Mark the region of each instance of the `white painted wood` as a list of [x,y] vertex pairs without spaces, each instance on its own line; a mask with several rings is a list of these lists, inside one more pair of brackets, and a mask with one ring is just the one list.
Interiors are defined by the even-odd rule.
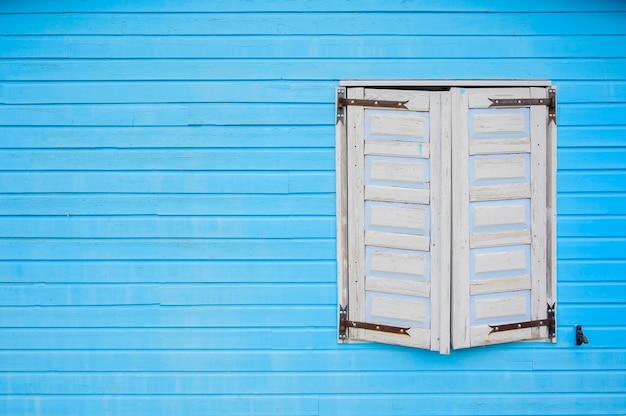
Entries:
[[[532,320],[546,318],[547,288],[546,278],[548,274],[547,263],[547,172],[546,167],[548,150],[546,141],[547,137],[547,131],[546,124],[548,115],[547,106],[532,106],[530,110],[531,120],[531,136],[532,140],[531,153],[531,216],[532,238],[531,254],[532,262],[531,266],[533,289],[531,293],[531,300]],[[547,98],[547,90],[543,88],[531,88],[531,98]],[[547,337],[547,327],[533,329],[533,337]]]
[[530,184],[511,184],[509,185],[477,186],[470,187],[470,201],[491,200],[503,200],[525,198],[529,198],[531,194]]
[[[430,101],[431,93],[427,91],[405,90],[391,89],[393,90],[381,89],[373,89],[369,88],[365,90],[365,98],[372,100],[403,101],[409,101],[405,106],[413,112],[428,112],[430,109]],[[402,111],[401,111],[401,114],[412,114]],[[410,116],[415,117],[414,113]]]
[[429,298],[431,293],[431,286],[430,282],[417,281],[408,279],[383,278],[371,276],[366,276],[366,290],[393,294],[405,295]]
[[[556,287],[557,272],[556,263],[556,206],[556,198],[557,144],[557,131],[555,122],[549,122],[547,130],[547,156],[546,160],[547,180],[547,221],[547,257],[546,262],[547,274],[547,297],[546,302],[551,305],[555,303],[557,298]],[[556,343],[556,336],[551,340]],[[554,85],[547,90],[551,88],[557,90]],[[558,307],[555,313],[558,314]]]
[[[350,319],[365,322],[395,325],[404,322],[414,326],[409,332],[412,336],[388,334],[364,329],[349,329],[350,338],[355,340],[376,341],[433,349],[439,349],[439,311],[433,309],[433,270],[437,255],[431,252],[433,241],[439,241],[433,228],[433,214],[438,217],[440,207],[432,205],[433,197],[431,177],[433,171],[428,159],[439,142],[438,131],[433,139],[433,117],[438,118],[439,102],[433,115],[430,99],[434,92],[404,91],[399,94],[378,90],[366,97],[391,100],[408,99],[410,108],[420,111],[349,106],[347,133],[349,178],[349,212],[348,219],[349,235],[357,235],[348,241],[349,267],[359,269],[350,273]],[[352,107],[361,108],[352,113]],[[436,121],[434,129],[441,128]],[[435,309],[440,304],[435,301]]]
[[430,147],[429,143],[395,141],[389,140],[366,140],[365,145],[365,155],[376,155],[397,156],[406,157],[429,158],[430,154]]
[[367,231],[365,233],[365,244],[368,246],[373,246],[411,250],[429,251],[430,246],[430,240],[429,236],[387,232]]
[[474,139],[470,140],[469,148],[470,150],[470,155],[483,154],[498,154],[521,153],[530,153],[530,137],[521,137],[523,138],[505,139]]
[[468,110],[468,90],[454,88],[451,92],[453,101],[452,128],[452,181],[453,185],[452,202],[452,275],[451,286],[452,300],[451,311],[452,331],[451,336],[453,349],[470,347],[470,290],[469,286],[470,272],[469,252],[470,248],[469,223],[469,204],[470,200],[469,177]]
[[[441,294],[441,266],[440,262],[441,254],[441,228],[440,211],[443,208],[439,200],[439,196],[442,189],[441,176],[441,157],[440,153],[441,141],[433,139],[432,158],[435,162],[430,164],[431,186],[434,191],[430,194],[431,217],[432,227],[429,250],[431,253],[431,271],[430,275],[431,287],[431,291],[430,295],[431,303],[430,325],[433,329],[430,334],[431,343],[430,348],[436,351],[441,349],[439,332],[441,327],[440,310],[442,306],[440,302]],[[441,125],[441,93],[437,92],[430,93],[430,112],[431,116],[430,131],[430,137],[440,139]]]
[[403,111],[397,111],[393,112],[386,109],[379,113],[375,113],[370,116],[369,133],[372,135],[368,137],[375,137],[379,135],[415,137],[424,137],[426,120],[422,115]]
[[[365,254],[364,227],[364,151],[363,147],[364,123],[364,108],[359,106],[348,106],[346,110],[346,118],[348,135],[347,140],[348,144],[347,148],[348,178],[348,222],[349,226],[348,233],[348,260],[349,290],[349,316],[350,320],[365,321],[365,283],[364,274]],[[351,88],[347,90],[348,98],[362,99],[364,93],[362,88]],[[362,340],[364,335],[364,329],[350,329],[347,334],[351,339]]]
[[[431,337],[438,335],[439,339],[439,351],[443,354],[450,354],[451,328],[451,235],[452,219],[451,214],[452,202],[451,198],[452,184],[451,141],[452,131],[451,108],[451,93],[446,91],[440,93],[440,133],[439,147],[435,147],[433,159],[441,161],[438,165],[431,163],[434,168],[431,183],[434,189],[440,189],[431,202],[432,207],[440,206],[436,212],[439,216],[438,220],[433,213],[433,228],[439,227],[439,231],[434,233],[431,245],[431,253],[433,253],[433,264],[438,264],[439,269],[437,282],[439,294],[431,294],[431,309],[439,302],[438,308],[433,310],[433,314],[438,313],[439,317],[439,333],[431,332]],[[436,129],[436,121],[430,124],[435,125],[432,129]],[[430,132],[432,137],[436,136],[434,132]],[[440,260],[436,261],[437,255]]]
[[501,205],[475,206],[473,210],[475,220],[474,221],[475,227],[503,226],[506,225],[522,225],[526,224],[527,214],[527,207],[523,202],[519,201],[517,204],[511,205]]
[[373,297],[371,301],[371,313],[373,317],[385,318],[403,320],[410,319],[414,321],[425,322],[426,316],[426,304],[423,302],[411,301],[397,298]]
[[[497,99],[530,98],[529,88],[483,88],[479,89],[472,89],[469,101],[469,108],[473,109],[476,108],[489,108],[492,103],[488,98]],[[524,87],[528,87],[532,84],[523,84]]]
[[[464,347],[545,337],[546,330],[536,328],[489,334],[490,329],[484,320],[500,324],[546,318],[546,254],[548,249],[546,241],[546,192],[546,130],[547,110],[545,106],[531,106],[527,112],[502,108],[472,112],[473,123],[456,124],[455,139],[474,141],[461,129],[473,126],[475,131],[468,133],[491,136],[478,145],[471,145],[472,157],[464,156],[471,161],[466,174],[480,186],[471,186],[468,199],[474,215],[470,233],[470,252],[459,249],[458,242],[453,248],[455,263],[465,263],[471,259],[469,302],[472,306],[468,328],[470,333],[468,340],[467,329],[453,326],[453,331],[459,330],[464,343],[455,343],[453,347]],[[486,98],[538,98],[547,96],[545,88],[528,89],[467,90],[469,107],[460,109],[470,115],[470,108],[487,108],[491,102]],[[463,199],[459,205],[454,204],[454,214],[463,217],[457,222],[461,228],[454,230],[453,234],[464,236],[471,226],[463,221],[466,214]],[[460,197],[465,183],[455,184],[454,198]],[[454,291],[464,283],[459,281],[460,275],[454,274]],[[480,201],[501,201],[516,200],[511,203],[492,203],[480,205]],[[530,201],[530,225],[526,204],[523,200]],[[463,163],[460,158],[453,164],[455,168]],[[530,118],[530,132],[526,119],[528,113]],[[519,135],[514,143],[509,136]],[[467,314],[460,313],[461,318],[466,318]],[[453,309],[453,322],[457,317]],[[507,145],[506,140],[511,140],[512,145]],[[462,147],[461,142],[453,148]],[[490,181],[483,185],[480,181]],[[458,335],[453,332],[453,339]]]
[[526,160],[528,159],[523,155],[509,155],[503,158],[479,157],[477,156],[471,159],[475,174],[474,176],[477,181],[483,180],[502,179],[524,179],[527,173]]
[[430,193],[429,189],[417,188],[408,188],[393,186],[383,186],[369,185],[365,187],[365,198],[368,200],[409,203],[424,204],[428,204],[430,200]]
[[475,254],[474,259],[474,272],[480,274],[507,271],[522,271],[526,269],[527,261],[527,252],[520,248],[503,247],[502,249],[493,252],[479,253]]
[[[347,162],[346,131],[345,120],[337,123],[335,131],[336,137],[335,149],[336,161],[335,165],[336,169],[336,227],[338,279],[338,300],[339,306],[345,307],[349,303],[348,285],[348,262],[347,209]],[[340,342],[347,342],[347,340],[339,339]],[[346,90],[342,88],[337,88],[337,92],[341,89]]]
[[477,325],[472,328],[472,333],[470,346],[479,346],[514,342],[532,339],[532,333],[530,328],[525,328],[507,331],[490,333],[493,329],[487,325]]
[[531,244],[531,233],[529,229],[523,229],[521,230],[517,230],[493,232],[473,233],[470,234],[470,247],[473,248],[494,247],[506,245]]
[[374,226],[412,229],[418,232],[425,230],[429,226],[426,224],[428,207],[416,205],[407,205],[401,206],[384,204],[382,205],[372,205],[370,209],[370,216],[369,221],[372,226]]
[[483,294],[507,292],[531,289],[531,282],[530,275],[526,275],[522,276],[517,276],[502,278],[480,279],[474,279],[470,281],[470,295],[479,295]]
[[375,159],[371,161],[370,172],[370,176],[371,180],[410,183],[424,183],[426,178],[426,173],[427,165],[424,163],[416,163],[395,161],[395,162],[385,160]]
[[370,268],[374,271],[385,272],[410,276],[426,276],[426,254],[417,252],[392,252],[377,250],[373,250],[370,258],[371,264]]
[[409,335],[400,335],[374,331],[365,331],[366,335],[368,341],[406,346],[417,348],[426,349],[430,349],[430,329],[425,328],[412,327],[407,331]]
[[475,301],[475,311],[476,319],[492,319],[496,320],[504,316],[515,315],[522,315],[527,313],[527,309],[526,298],[523,296],[514,296],[514,297],[491,299],[479,299]]
[[521,113],[495,114],[482,113],[472,114],[473,122],[473,134],[516,133],[525,133],[525,116]]

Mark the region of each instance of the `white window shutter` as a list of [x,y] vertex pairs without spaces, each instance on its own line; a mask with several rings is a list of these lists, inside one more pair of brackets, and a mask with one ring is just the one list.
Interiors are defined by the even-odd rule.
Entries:
[[347,246],[349,299],[348,320],[356,322],[407,328],[408,335],[368,329],[348,328],[349,339],[381,342],[434,350],[448,354],[450,342],[449,314],[450,244],[450,115],[449,92],[409,91],[349,88],[347,98],[373,100],[407,101],[406,109],[353,105],[347,107],[347,213],[348,242]]
[[491,333],[493,326],[547,318],[547,304],[553,302],[549,244],[552,221],[548,198],[550,183],[549,178],[551,149],[547,131],[547,106],[540,105],[512,108],[490,108],[489,98],[547,98],[546,88],[496,88],[492,89],[452,89],[455,105],[453,112],[453,159],[452,316],[452,348],[462,348],[497,343],[547,338],[547,327],[525,328]]

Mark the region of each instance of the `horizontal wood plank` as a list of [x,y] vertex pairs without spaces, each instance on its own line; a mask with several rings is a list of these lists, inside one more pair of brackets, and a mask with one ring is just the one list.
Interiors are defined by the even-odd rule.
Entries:
[[54,285],[38,283],[34,284],[16,284],[0,285],[0,306],[97,306],[150,305],[173,306],[217,305],[333,305],[335,301],[335,286],[330,284],[299,284],[291,282],[283,284],[258,283],[254,284],[181,284],[60,284]]
[[31,173],[21,172],[3,173],[0,177],[3,192],[7,194],[16,193],[104,193],[159,194],[163,193],[186,194],[274,194],[335,192],[334,174],[330,172],[310,172],[303,174],[284,172],[175,172],[162,172],[157,176],[150,172],[82,172],[45,172]]
[[0,239],[0,260],[177,260],[272,260],[329,260],[335,258],[334,243],[332,239],[173,239],[133,239],[129,238],[111,239]]
[[132,127],[58,127],[33,126],[19,127],[0,127],[0,135],[11,140],[0,141],[0,149],[103,149],[110,148],[123,149],[128,148],[155,149],[179,149],[226,148],[230,149],[243,148],[273,148],[278,147],[299,148],[303,147],[312,148],[334,148],[333,126],[308,126],[185,126],[181,127],[169,126],[143,127],[139,129]]
[[[298,13],[285,14],[281,13],[264,14],[252,13],[159,13],[151,15],[143,14],[56,13],[52,14],[0,14],[0,24],[6,35],[236,35],[250,34],[259,35],[281,33],[287,35],[389,35],[480,35],[491,34],[516,36],[527,35],[593,35],[622,34],[625,12],[616,12],[608,15],[603,13],[541,13],[531,14],[532,19],[529,25],[529,15],[524,13],[483,14],[449,13],[407,13],[403,12],[385,13],[324,13],[313,15]],[[454,26],[447,25],[451,18],[455,22]],[[350,25],[343,24],[350,17]],[[478,20],[483,23],[476,26]]]
[[[9,81],[87,81],[154,80],[202,80],[212,73],[212,79],[231,80],[273,80],[277,79],[325,81],[335,79],[384,79],[392,76],[398,79],[430,79],[435,73],[439,79],[501,79],[505,73],[507,79],[542,79],[585,80],[610,79],[623,80],[626,63],[622,59],[575,58],[465,59],[460,58],[438,59],[421,58],[409,59],[387,59],[382,66],[380,59],[366,58],[348,60],[307,58],[295,60],[291,59],[279,60],[269,59],[239,60],[233,59],[209,60],[151,59],[148,67],[143,60],[124,59],[116,60],[83,59],[79,60],[52,59],[42,60],[4,60],[0,62],[0,78]],[[587,125],[602,125],[601,120],[587,118],[569,120],[573,123]],[[394,20],[394,27],[400,23]]]
[[3,171],[44,171],[48,170],[77,171],[113,171],[117,170],[126,171],[156,170],[163,171],[228,171],[226,170],[239,171],[251,170],[255,171],[306,170],[333,170],[335,159],[333,149],[281,149],[271,149],[162,149],[112,150],[108,149],[90,150],[24,150],[0,151],[0,158],[3,162]]
[[9,260],[0,262],[0,282],[11,284],[16,283],[50,283],[54,284],[91,283],[224,283],[232,282],[237,283],[289,282],[310,283],[320,282],[331,283],[335,282],[335,260],[309,260],[279,261],[267,259],[256,261],[245,260],[235,261],[212,260],[184,261],[162,261],[153,259],[149,260],[108,261],[101,260],[61,262],[53,261],[21,261]]
[[[161,12],[200,12],[204,13],[243,12],[318,12],[354,11],[354,3],[350,0],[337,0],[330,4],[306,1],[295,1],[286,3],[276,2],[265,4],[252,4],[245,0],[232,0],[225,3],[217,1],[209,3],[211,7],[207,11],[207,2],[203,0],[188,0],[182,5],[174,1],[167,1],[156,3],[102,3],[97,0],[88,0],[84,1],[72,0],[60,4],[38,3],[15,3],[8,1],[1,3],[0,11],[7,13],[23,13],[34,12],[38,13],[85,12],[111,13],[130,12],[136,13]],[[444,0],[435,0],[425,4],[417,0],[409,0],[400,5],[392,3],[383,5],[375,0],[360,0],[358,9],[364,12],[391,11],[473,12],[591,12],[626,11],[626,8],[620,0],[605,1],[601,3],[581,3],[564,0],[553,1],[547,4],[540,0],[532,0],[521,3],[502,4],[497,0],[488,0],[480,4],[466,3],[450,3]]]

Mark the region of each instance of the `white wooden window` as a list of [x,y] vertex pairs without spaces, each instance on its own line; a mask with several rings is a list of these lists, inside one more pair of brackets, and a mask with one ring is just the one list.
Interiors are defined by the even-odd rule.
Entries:
[[[547,319],[547,306],[555,302],[554,193],[555,127],[548,119],[548,106],[540,105],[490,108],[493,99],[514,98],[548,98],[549,84],[486,87],[467,83],[458,85],[412,85],[372,87],[346,84],[339,89],[350,99],[361,100],[358,105],[347,105],[337,125],[337,176],[339,303],[347,308],[347,321],[355,324],[346,328],[344,341],[357,340],[397,344],[449,353],[449,349],[523,340],[549,340],[546,325],[492,332],[493,328],[509,324]],[[373,105],[380,102],[406,102],[404,108]]]

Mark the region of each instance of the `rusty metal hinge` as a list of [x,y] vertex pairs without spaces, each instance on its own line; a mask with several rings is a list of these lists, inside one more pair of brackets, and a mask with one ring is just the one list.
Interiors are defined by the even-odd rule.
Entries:
[[364,322],[351,321],[347,319],[347,305],[345,308],[340,306],[339,334],[339,338],[343,340],[347,338],[347,328],[357,328],[390,333],[409,336],[410,327],[400,327],[388,325]]
[[549,121],[554,121],[556,125],[556,90],[552,88],[548,90],[548,98],[534,98],[512,99],[503,99],[497,98],[495,99],[489,98],[492,104],[488,107],[519,107],[537,105],[546,105],[548,108],[548,117]]
[[341,88],[337,90],[337,122],[344,120],[345,116],[345,107],[350,105],[371,107],[390,108],[396,108],[409,109],[405,106],[409,101],[394,101],[363,99],[350,99],[346,98],[346,90]]
[[488,325],[492,329],[489,334],[496,332],[500,332],[519,329],[526,328],[530,328],[544,326],[548,326],[548,337],[552,339],[555,335],[556,324],[555,317],[555,304],[551,305],[547,304],[547,318],[545,319],[521,322],[508,324],[494,325]]

